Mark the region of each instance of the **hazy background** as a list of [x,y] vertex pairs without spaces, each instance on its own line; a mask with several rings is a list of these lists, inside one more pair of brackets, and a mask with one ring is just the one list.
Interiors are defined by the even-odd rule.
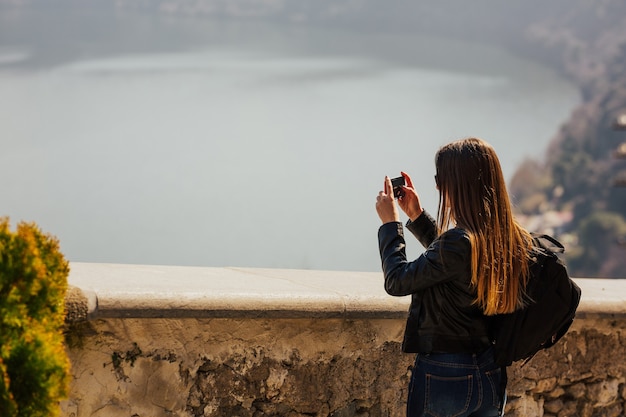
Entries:
[[[440,145],[472,134],[488,140],[498,151],[508,180],[525,156],[541,157],[548,143],[579,100],[577,88],[547,68],[491,46],[432,36],[359,28],[330,28],[313,24],[207,18],[178,18],[155,15],[106,13],[74,9],[19,12],[0,8],[0,213],[13,221],[33,221],[60,239],[62,249],[70,261],[215,266],[240,266],[375,271],[379,269],[376,234],[379,222],[373,205],[385,175],[396,176],[401,169],[411,173],[427,209],[436,212],[433,156]],[[412,256],[422,249],[416,241],[408,242]]]

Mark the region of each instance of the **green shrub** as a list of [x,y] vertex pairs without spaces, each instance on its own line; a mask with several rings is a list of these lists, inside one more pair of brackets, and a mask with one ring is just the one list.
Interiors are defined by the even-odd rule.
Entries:
[[19,223],[15,232],[10,231],[8,218],[0,218],[0,417],[47,417],[60,415],[59,402],[67,396],[69,381],[69,361],[64,344],[63,331],[65,311],[65,294],[67,290],[68,263],[60,252],[58,241],[53,237],[44,233],[33,223]]

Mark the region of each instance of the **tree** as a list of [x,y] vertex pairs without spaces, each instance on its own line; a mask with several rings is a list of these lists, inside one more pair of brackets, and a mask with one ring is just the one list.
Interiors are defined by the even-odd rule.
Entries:
[[619,239],[626,234],[626,222],[620,214],[606,211],[599,211],[591,214],[581,221],[578,231],[580,249],[575,257],[568,259],[569,266],[578,271],[579,276],[596,276],[600,275],[611,278],[622,278],[626,264],[623,257],[614,257],[620,262],[614,262],[610,268],[606,267],[608,255],[614,252],[618,245]]

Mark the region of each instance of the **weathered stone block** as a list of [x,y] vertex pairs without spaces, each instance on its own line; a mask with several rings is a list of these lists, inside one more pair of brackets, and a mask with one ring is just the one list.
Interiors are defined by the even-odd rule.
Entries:
[[593,401],[595,407],[603,407],[611,404],[617,401],[618,397],[618,390],[620,385],[620,381],[613,379],[591,384],[587,390],[587,395],[589,400]]
[[568,387],[566,390],[567,395],[569,395],[574,398],[577,399],[583,398],[586,394],[587,386],[583,383],[577,383]]
[[559,399],[556,400],[550,401],[549,401],[544,404],[544,411],[555,415],[559,413],[563,408],[563,401]]

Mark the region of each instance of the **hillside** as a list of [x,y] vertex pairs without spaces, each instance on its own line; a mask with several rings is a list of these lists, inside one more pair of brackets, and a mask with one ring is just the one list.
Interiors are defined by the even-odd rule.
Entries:
[[571,220],[561,225],[556,232],[562,234],[571,246],[568,263],[573,274],[577,276],[590,276],[624,278],[626,267],[626,247],[623,242],[626,235],[626,188],[621,180],[626,172],[626,160],[618,157],[617,148],[626,141],[626,131],[615,130],[614,126],[617,116],[626,112],[626,42],[618,54],[605,64],[604,74],[585,85],[587,94],[585,102],[577,108],[552,141],[544,161],[527,161],[516,173],[511,184],[511,190],[517,197],[520,210],[527,215],[539,215],[546,212],[571,213]]
[[[626,113],[626,4],[615,1],[606,1],[599,5],[581,5],[559,19],[549,19],[528,29],[539,46],[560,56],[563,70],[577,82],[581,89],[583,101],[555,135],[542,161],[528,161],[519,168],[511,183],[511,190],[522,213],[543,221],[531,223],[555,234],[568,245],[568,265],[573,276],[626,278],[626,247],[623,242],[626,235],[626,189],[619,181],[626,173],[626,160],[618,157],[616,150],[626,139],[626,131],[615,130],[615,123],[619,115]],[[591,27],[583,28],[577,24],[583,20]],[[550,224],[553,218],[559,219]]]

